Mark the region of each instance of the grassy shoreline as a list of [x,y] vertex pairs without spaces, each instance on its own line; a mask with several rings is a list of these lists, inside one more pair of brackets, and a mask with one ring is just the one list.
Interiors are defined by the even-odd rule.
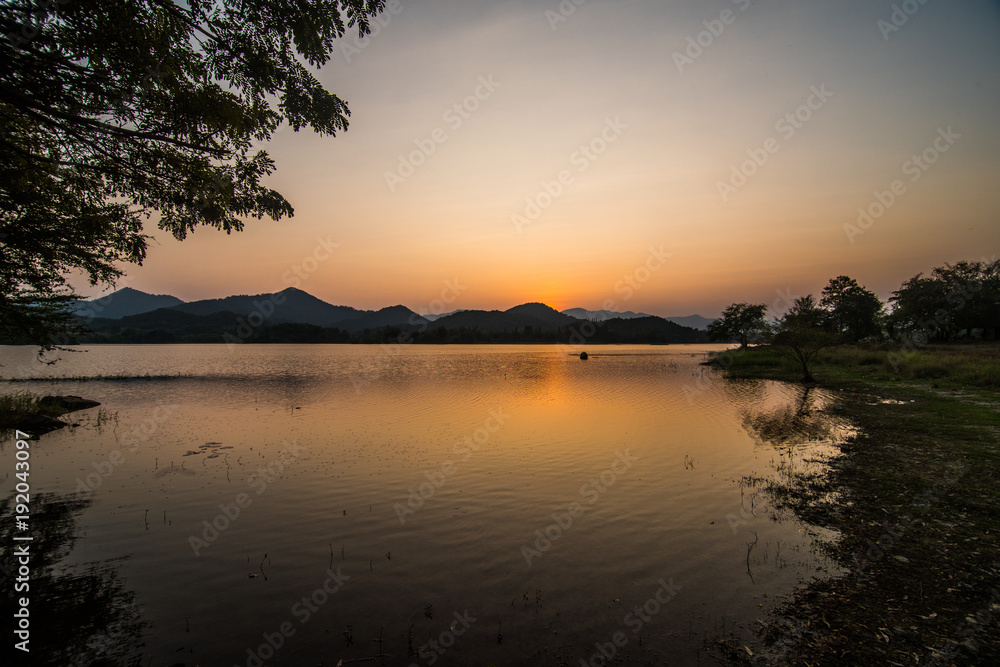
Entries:
[[[846,347],[823,352],[812,370],[819,386],[838,391],[837,414],[848,417],[860,430],[846,445],[827,475],[783,488],[771,488],[776,506],[788,507],[810,524],[838,530],[842,537],[828,549],[849,572],[844,577],[817,582],[800,589],[769,619],[761,637],[768,647],[758,661],[793,665],[888,664],[910,665],[993,664],[1000,662],[1000,526],[1000,345],[927,346],[911,353],[876,348]],[[727,377],[799,381],[800,370],[768,347],[719,354],[709,363],[725,369]]]

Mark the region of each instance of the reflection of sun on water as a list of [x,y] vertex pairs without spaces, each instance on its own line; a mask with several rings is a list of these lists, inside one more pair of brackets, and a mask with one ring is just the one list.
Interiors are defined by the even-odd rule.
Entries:
[[[588,361],[558,345],[410,346],[392,355],[377,346],[249,347],[230,353],[222,347],[100,348],[76,364],[115,361],[156,374],[179,369],[192,377],[138,388],[104,381],[89,385],[106,406],[122,412],[123,429],[142,422],[159,398],[177,407],[177,418],[165,420],[96,493],[76,546],[78,562],[124,557],[121,574],[144,603],[144,651],[162,663],[181,646],[194,646],[191,664],[228,664],[287,619],[290,605],[321,583],[331,563],[353,578],[322,611],[325,621],[297,627],[293,644],[303,663],[320,663],[329,652],[329,628],[352,626],[356,635],[377,636],[384,627],[387,652],[405,655],[408,628],[414,637],[437,636],[448,626],[412,610],[479,608],[482,627],[497,628],[520,643],[499,645],[488,633],[468,634],[453,648],[455,664],[518,664],[522,650],[537,653],[559,632],[561,659],[568,664],[593,647],[593,636],[610,636],[621,627],[624,610],[647,599],[662,576],[685,588],[656,619],[663,628],[684,627],[686,638],[644,635],[640,658],[670,650],[680,664],[697,664],[713,613],[751,621],[771,594],[789,591],[814,566],[796,522],[772,523],[763,512],[744,514],[738,479],[783,463],[789,472],[801,473],[804,455],[773,457],[742,428],[745,408],[783,415],[787,405],[797,415],[801,398],[764,383],[727,394],[730,383],[701,383],[700,346],[587,346]],[[107,433],[53,433],[38,450],[38,485],[73,490],[76,478],[108,444]],[[241,492],[254,500],[195,557],[188,544]],[[725,517],[738,514],[761,539],[752,559],[755,592],[747,594],[746,535],[733,533]],[[265,557],[277,587],[246,576]],[[538,530],[552,543],[526,564],[523,545],[537,549]],[[367,658],[366,647],[337,647],[345,661]],[[572,524],[552,525],[574,502],[583,508]],[[542,590],[544,608],[509,603]],[[291,459],[280,454],[294,441],[303,451]],[[471,436],[479,449],[464,448]]]

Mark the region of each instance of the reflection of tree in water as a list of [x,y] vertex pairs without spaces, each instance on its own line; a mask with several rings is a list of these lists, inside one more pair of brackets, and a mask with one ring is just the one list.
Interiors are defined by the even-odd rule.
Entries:
[[771,411],[745,411],[742,420],[744,428],[759,442],[781,448],[823,440],[830,440],[836,435],[837,424],[830,416],[819,409],[814,398],[810,396],[812,387],[802,387],[800,396],[795,403],[782,405]]
[[[114,566],[104,563],[89,564],[85,569],[58,565],[72,550],[76,535],[76,518],[92,501],[70,495],[48,494],[31,494],[30,542],[14,542],[15,528],[14,495],[0,502],[0,587],[4,592],[0,605],[6,628],[19,607],[15,602],[22,596],[28,596],[31,624],[30,655],[14,649],[11,631],[7,632],[0,653],[0,663],[92,667],[115,667],[138,664],[140,639],[143,623],[134,602],[134,594],[126,589]],[[26,592],[15,592],[18,563],[14,553],[15,545],[30,544],[30,589]]]
[[769,481],[762,478],[754,481],[762,484],[778,507],[782,507],[794,501],[802,518],[808,519],[812,512],[834,500],[835,493],[828,476],[829,461],[838,455],[840,444],[852,430],[845,420],[833,416],[823,409],[824,398],[809,386],[801,387],[797,400],[770,409],[746,410],[743,414],[742,423],[747,432],[759,443],[769,445],[776,449],[780,457],[775,466],[778,477]]

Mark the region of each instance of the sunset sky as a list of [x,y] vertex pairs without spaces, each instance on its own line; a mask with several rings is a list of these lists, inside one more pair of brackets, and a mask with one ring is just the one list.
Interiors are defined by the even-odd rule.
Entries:
[[[398,0],[372,37],[344,39],[318,77],[351,106],[351,129],[335,138],[282,129],[266,147],[279,166],[269,182],[296,207],[294,219],[251,221],[243,233],[230,236],[203,228],[181,243],[159,230],[145,265],[119,284],[189,300],[276,291],[294,285],[332,303],[372,309],[399,303],[423,311],[455,281],[462,287],[449,308],[507,308],[530,300],[557,307],[614,308],[669,316],[696,313],[713,317],[732,301],[776,302],[780,295],[818,293],[831,277],[848,273],[884,298],[905,279],[945,262],[996,257],[1000,239],[1000,3],[970,0],[883,1],[651,0],[507,2]],[[872,211],[873,218],[858,225],[859,207]]]

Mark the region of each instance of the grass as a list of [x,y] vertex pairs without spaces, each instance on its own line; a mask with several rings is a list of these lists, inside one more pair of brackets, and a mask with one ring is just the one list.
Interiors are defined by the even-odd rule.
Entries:
[[[879,345],[857,346],[842,346],[821,351],[811,366],[812,375],[822,384],[835,387],[854,386],[860,383],[885,383],[915,381],[931,381],[929,388],[977,388],[1000,389],[1000,344],[983,343],[979,344],[926,346],[916,350],[903,350]],[[760,346],[741,351],[735,350],[727,355],[731,363],[726,369],[730,377],[763,378],[796,381],[802,376],[798,365],[775,349],[767,346]]]
[[[776,503],[793,509],[805,522],[838,530],[841,538],[827,548],[848,572],[845,576],[810,584],[797,592],[771,620],[764,638],[770,645],[770,661],[796,665],[875,664],[997,664],[1000,660],[1000,550],[996,522],[1000,512],[1000,344],[928,346],[907,354],[882,347],[843,347],[823,352],[812,371],[820,386],[835,390],[837,414],[846,416],[859,427],[859,434],[846,444],[826,476],[774,490]],[[763,347],[732,353],[723,361],[730,377],[753,377],[797,381],[802,373],[773,350]]]
[[12,394],[0,395],[0,430],[12,429],[25,420],[36,415],[55,417],[63,412],[57,408],[47,407],[40,404],[41,397],[28,391],[19,391]]

